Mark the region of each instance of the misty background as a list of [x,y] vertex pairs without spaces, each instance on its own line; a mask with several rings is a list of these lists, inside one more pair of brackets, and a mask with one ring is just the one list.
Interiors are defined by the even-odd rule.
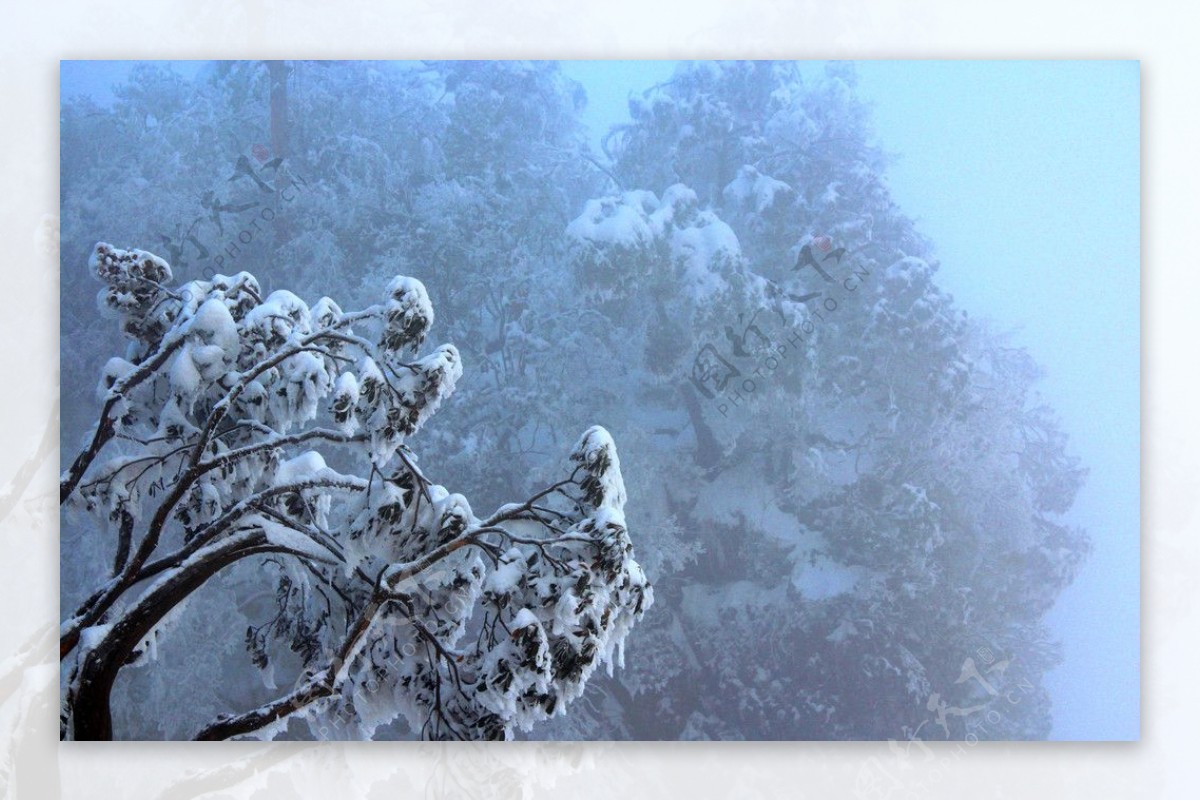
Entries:
[[[1137,62],[995,61],[858,61],[860,95],[870,103],[876,139],[895,158],[886,172],[887,184],[902,208],[915,217],[944,263],[939,280],[971,311],[1011,330],[1047,369],[1041,391],[1063,417],[1065,428],[1091,474],[1069,516],[1092,534],[1096,547],[1087,566],[1056,604],[1049,621],[1064,645],[1065,661],[1047,678],[1055,702],[1054,739],[1137,739],[1139,731],[1140,607],[1140,76]],[[599,62],[564,62],[564,71],[581,82],[589,94],[585,120],[596,139],[612,125],[629,121],[628,96],[670,78],[677,62]],[[810,75],[821,65],[804,64]]]

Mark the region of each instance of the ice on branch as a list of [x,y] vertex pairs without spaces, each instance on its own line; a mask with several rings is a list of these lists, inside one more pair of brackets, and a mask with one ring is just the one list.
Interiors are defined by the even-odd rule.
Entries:
[[624,638],[652,601],[651,586],[635,557],[622,514],[626,496],[614,440],[602,427],[589,428],[571,455],[571,474],[523,502],[507,504],[487,518],[477,516],[467,498],[428,479],[410,442],[452,395],[465,369],[458,349],[449,343],[419,355],[435,315],[423,283],[401,275],[389,282],[378,305],[348,313],[328,297],[311,305],[285,289],[263,297],[258,282],[247,272],[169,287],[171,268],[155,255],[99,244],[92,257],[92,272],[109,287],[100,296],[133,342],[126,356],[109,359],[100,373],[100,420],[61,483],[63,502],[84,512],[114,547],[111,575],[62,626],[63,657],[74,652],[64,699],[64,735],[85,739],[113,737],[110,695],[116,676],[182,618],[190,595],[218,577],[237,611],[261,607],[264,576],[273,586],[267,615],[245,630],[246,664],[272,689],[298,664],[291,693],[254,710],[231,710],[199,733],[205,740],[278,733],[290,716],[309,725],[315,737],[369,737],[380,726],[402,717],[424,738],[502,738],[566,710],[597,666],[619,664]]

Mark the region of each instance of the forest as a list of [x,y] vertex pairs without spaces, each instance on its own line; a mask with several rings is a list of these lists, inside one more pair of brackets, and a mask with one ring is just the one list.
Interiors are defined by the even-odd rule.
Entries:
[[78,738],[888,740],[1045,739],[1053,718],[1043,678],[1062,658],[1044,617],[1089,556],[1089,536],[1066,519],[1087,474],[1037,389],[1042,370],[1028,352],[939,287],[936,248],[893,200],[853,63],[828,63],[814,79],[790,62],[693,62],[629,98],[629,119],[592,143],[581,121],[588,95],[553,62],[245,62],[214,62],[187,78],[165,64],[138,63],[109,103],[64,95],[61,112],[62,736]]

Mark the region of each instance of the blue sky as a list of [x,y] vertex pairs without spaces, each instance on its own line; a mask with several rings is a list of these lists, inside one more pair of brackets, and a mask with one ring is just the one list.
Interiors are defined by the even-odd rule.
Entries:
[[[1042,394],[1061,415],[1074,449],[1091,472],[1070,519],[1091,532],[1095,552],[1083,572],[1052,612],[1050,623],[1064,644],[1065,662],[1047,681],[1054,700],[1056,739],[1137,739],[1139,732],[1140,415],[1139,66],[1136,62],[909,62],[859,62],[860,93],[873,104],[876,139],[897,156],[887,175],[894,198],[934,243],[942,263],[941,282],[973,316],[989,318],[1028,348],[1047,371]],[[627,96],[670,77],[676,62],[568,62],[563,69],[583,84],[590,100],[584,117],[596,140],[609,125],[628,120]],[[62,63],[63,95],[91,94],[102,103],[111,96],[110,86],[128,73],[130,62]],[[195,74],[196,62],[179,66],[183,74]]]

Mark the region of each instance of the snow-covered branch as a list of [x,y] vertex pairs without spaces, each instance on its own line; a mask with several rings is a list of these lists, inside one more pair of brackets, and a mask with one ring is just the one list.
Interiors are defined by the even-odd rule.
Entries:
[[246,632],[250,661],[264,671],[283,649],[299,654],[304,667],[294,689],[262,708],[221,718],[200,734],[205,739],[256,732],[300,712],[321,737],[326,718],[367,737],[380,723],[402,715],[423,736],[503,737],[565,709],[598,664],[618,662],[622,640],[653,598],[650,585],[633,556],[623,517],[625,493],[613,439],[601,428],[590,429],[576,448],[569,477],[480,521],[465,498],[430,481],[408,442],[453,392],[462,372],[461,357],[452,344],[415,356],[434,318],[422,283],[402,276],[389,283],[383,303],[349,314],[325,297],[311,307],[285,290],[264,297],[254,277],[244,273],[169,288],[170,268],[154,255],[100,244],[93,259],[95,273],[110,287],[101,297],[132,341],[126,357],[109,360],[101,384],[102,420],[62,485],[67,508],[90,517],[115,546],[112,574],[61,626],[60,652],[74,660],[64,702],[64,734],[83,739],[112,737],[111,687],[123,665],[146,657],[197,589],[219,579],[238,598],[239,562],[264,554],[279,573],[275,616]]

